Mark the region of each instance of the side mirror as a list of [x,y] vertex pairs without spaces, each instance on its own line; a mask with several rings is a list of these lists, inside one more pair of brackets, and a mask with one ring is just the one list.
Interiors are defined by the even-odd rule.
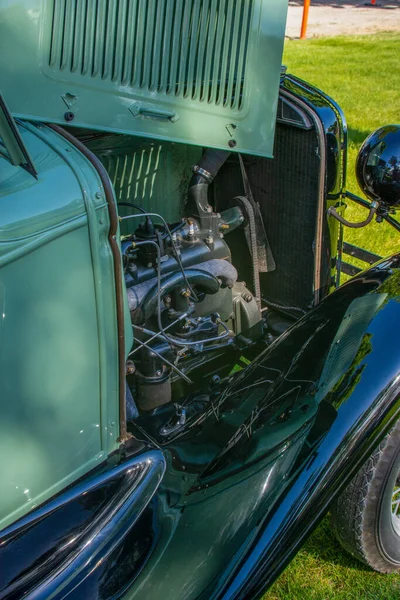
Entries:
[[378,202],[382,211],[387,213],[389,209],[400,207],[400,125],[387,125],[376,130],[365,140],[359,152],[356,163],[356,174],[359,186],[367,197],[373,201]]

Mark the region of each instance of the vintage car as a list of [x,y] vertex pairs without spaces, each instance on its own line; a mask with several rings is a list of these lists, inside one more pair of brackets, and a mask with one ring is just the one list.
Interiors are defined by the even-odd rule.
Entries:
[[[350,552],[379,572],[392,572],[400,566],[400,423],[400,254],[384,259],[343,242],[343,227],[367,226],[373,218],[400,228],[392,213],[400,202],[400,126],[384,126],[365,140],[357,161],[358,179],[369,201],[345,191],[347,131],[343,112],[330,97],[281,68],[287,5],[281,0],[0,0],[0,411],[0,599],[136,600],[226,600],[260,598],[330,509],[336,534]],[[343,214],[348,200],[366,207],[366,221],[351,224]],[[369,266],[361,272],[343,261],[344,252],[362,258]],[[353,276],[340,286],[341,271]]]

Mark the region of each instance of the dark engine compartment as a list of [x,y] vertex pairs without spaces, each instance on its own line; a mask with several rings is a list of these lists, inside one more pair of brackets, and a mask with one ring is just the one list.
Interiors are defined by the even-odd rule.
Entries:
[[[243,156],[220,150],[207,149],[128,136],[81,131],[78,136],[102,161],[114,186],[120,219],[121,247],[128,303],[135,340],[127,366],[127,396],[128,418],[155,416],[167,405],[176,412],[164,428],[166,435],[182,427],[199,397],[204,397],[223,380],[242,368],[314,305],[316,260],[322,262],[315,252],[318,213],[321,209],[320,171],[324,168],[318,148],[324,143],[309,120],[290,103],[290,124],[278,118],[274,159]],[[289,105],[287,101],[280,106],[282,115]],[[329,240],[325,232],[325,249],[329,248]],[[325,264],[324,273],[328,275],[330,266]],[[327,264],[327,250],[321,259]]]
[[136,348],[131,353],[134,396],[140,410],[147,412],[171,402],[172,397],[177,397],[177,390],[172,391],[173,385],[182,381],[194,391],[197,387],[191,378],[193,371],[201,371],[204,379],[204,366],[229,347],[250,346],[263,337],[263,327],[260,296],[256,297],[245,281],[240,281],[237,270],[232,263],[231,251],[226,239],[233,230],[250,230],[250,243],[255,243],[254,213],[244,197],[235,199],[221,212],[216,212],[209,202],[209,188],[221,167],[230,155],[227,151],[206,150],[192,169],[193,173],[188,186],[188,198],[184,216],[176,223],[168,224],[161,214],[148,212],[141,206],[131,203],[131,207],[136,213],[122,217],[122,222],[134,221],[134,232],[123,237],[122,247],[128,303],[135,335]]

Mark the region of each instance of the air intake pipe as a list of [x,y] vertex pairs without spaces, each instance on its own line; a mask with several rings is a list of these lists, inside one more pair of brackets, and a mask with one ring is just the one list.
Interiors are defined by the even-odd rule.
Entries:
[[218,172],[229,156],[231,152],[220,150],[208,149],[202,156],[198,164],[193,167],[193,174],[189,184],[188,195],[188,200],[189,208],[192,212],[194,217],[199,220],[201,229],[209,230],[214,235],[218,233],[219,227],[217,215],[213,212],[213,208],[208,204],[208,188],[214,179]]

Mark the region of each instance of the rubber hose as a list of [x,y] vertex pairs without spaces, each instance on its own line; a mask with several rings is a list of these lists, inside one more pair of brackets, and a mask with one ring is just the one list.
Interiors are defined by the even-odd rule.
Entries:
[[368,217],[364,221],[360,222],[351,222],[343,217],[336,211],[334,207],[331,207],[328,211],[328,215],[332,216],[341,223],[346,226],[350,228],[361,228],[367,226],[372,220],[376,212],[377,208],[376,206],[371,206],[370,211]]
[[202,175],[194,173],[189,184],[189,189],[192,187],[205,182],[208,184],[214,179],[218,172],[229,156],[230,152],[222,150],[207,149],[196,166],[207,171],[210,177],[206,178]]
[[189,184],[188,195],[188,206],[193,210],[196,208],[199,212],[199,217],[202,212],[207,212],[208,200],[208,189],[209,185],[213,180],[221,167],[225,162],[230,154],[230,152],[218,150],[208,149],[203,155],[197,165],[196,164],[197,169],[202,169],[207,173],[201,174],[198,172],[193,174]]

